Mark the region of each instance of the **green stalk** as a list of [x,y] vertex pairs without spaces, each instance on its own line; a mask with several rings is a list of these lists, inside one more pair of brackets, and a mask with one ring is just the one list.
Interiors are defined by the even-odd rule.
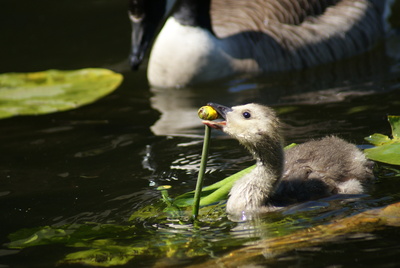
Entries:
[[203,145],[201,161],[200,165],[200,169],[198,175],[195,192],[194,199],[192,214],[193,219],[196,220],[198,216],[200,202],[202,187],[203,187],[204,175],[206,170],[208,155],[209,148],[209,144],[211,129],[210,127],[206,125],[205,128],[204,140]]

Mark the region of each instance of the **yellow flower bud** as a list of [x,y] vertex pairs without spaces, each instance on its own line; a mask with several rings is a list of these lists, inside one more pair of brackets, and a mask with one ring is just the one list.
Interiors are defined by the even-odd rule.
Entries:
[[218,118],[218,112],[211,106],[207,105],[202,107],[198,110],[198,116],[201,118],[199,119],[208,120],[213,120]]

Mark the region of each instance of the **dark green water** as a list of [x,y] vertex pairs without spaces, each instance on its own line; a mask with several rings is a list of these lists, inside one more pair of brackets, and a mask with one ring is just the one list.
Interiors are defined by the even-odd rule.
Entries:
[[[231,105],[256,101],[276,107],[286,125],[285,130],[287,143],[298,142],[331,134],[338,135],[359,145],[365,144],[364,137],[376,132],[388,135],[391,131],[385,117],[389,114],[400,114],[400,42],[391,40],[356,58],[306,71],[257,77],[241,76],[189,88],[162,90],[150,89],[147,83],[144,68],[135,74],[128,70],[126,57],[129,51],[130,27],[126,14],[126,1],[60,1],[20,1],[8,0],[1,3],[2,40],[0,44],[1,72],[102,67],[114,69],[124,74],[124,82],[114,93],[95,103],[72,111],[40,116],[10,118],[0,121],[0,232],[0,267],[51,267],[67,254],[78,250],[64,245],[39,246],[17,251],[7,250],[8,235],[23,228],[88,222],[126,224],[131,213],[159,198],[158,185],[167,184],[172,185],[171,196],[194,189],[201,150],[203,128],[196,112],[199,107],[210,101]],[[248,239],[268,237],[273,230],[262,227],[247,228],[222,216],[202,228],[202,232],[195,232],[190,224],[179,225],[172,218],[161,222],[136,221],[135,237],[123,242],[135,245],[149,244],[152,250],[132,260],[128,266],[151,266],[155,264],[185,265],[219,256],[243,245]],[[281,256],[265,260],[265,265],[276,267],[322,267],[333,266],[344,267],[365,266],[396,267],[400,264],[399,229],[389,228],[357,237],[349,237],[317,247],[287,252]],[[327,208],[314,209],[308,216],[312,222],[297,222],[287,229],[301,229],[368,209],[400,201],[400,179],[389,175],[379,179],[365,197],[338,207],[329,203]],[[207,183],[215,182],[250,165],[252,159],[236,142],[218,133],[213,134]],[[262,220],[266,223],[284,220],[290,214],[289,210]],[[156,251],[166,243],[172,243],[175,254]],[[188,252],[188,246],[201,257],[192,257]]]

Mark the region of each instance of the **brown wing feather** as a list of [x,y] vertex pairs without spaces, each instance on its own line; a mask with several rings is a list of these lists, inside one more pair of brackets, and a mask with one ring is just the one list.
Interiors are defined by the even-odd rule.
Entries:
[[328,7],[332,7],[339,2],[345,2],[347,1],[333,0],[250,0],[213,0],[211,6],[211,12],[213,28],[219,38],[245,31],[254,30],[263,31],[267,29],[266,22],[270,22],[293,25],[298,25],[307,20],[311,20],[316,17],[322,15]]
[[[302,68],[332,61],[357,54],[370,48],[384,33],[383,27],[382,10],[385,1],[380,0],[253,0],[212,0],[211,11],[212,26],[217,38],[234,38],[238,51],[247,51],[243,56],[250,55],[261,63],[259,67],[270,71]],[[273,66],[268,66],[267,62],[271,62],[272,57],[277,63]]]

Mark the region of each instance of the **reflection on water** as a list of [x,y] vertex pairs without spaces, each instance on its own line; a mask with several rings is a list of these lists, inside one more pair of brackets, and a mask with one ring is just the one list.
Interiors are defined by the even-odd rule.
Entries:
[[94,156],[102,154],[106,152],[117,148],[118,147],[122,147],[127,146],[133,143],[137,135],[133,134],[126,134],[115,138],[112,138],[111,141],[107,141],[106,144],[100,147],[96,146],[97,148],[84,151],[77,152],[74,156],[78,158],[85,157]]

